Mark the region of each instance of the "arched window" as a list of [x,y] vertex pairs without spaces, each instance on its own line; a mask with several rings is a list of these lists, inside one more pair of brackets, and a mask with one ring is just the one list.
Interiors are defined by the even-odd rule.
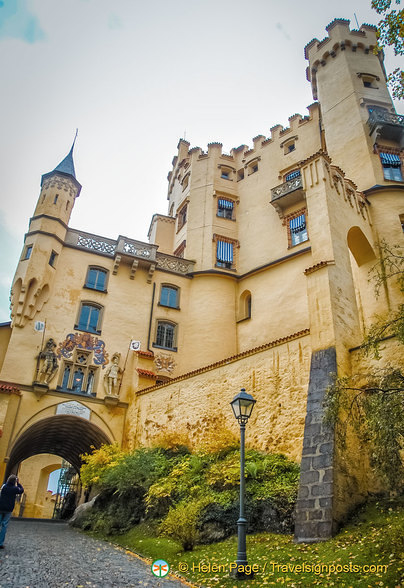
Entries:
[[176,324],[164,321],[157,321],[156,340],[154,346],[177,351],[176,344]]
[[108,274],[107,270],[97,267],[89,267],[87,273],[86,281],[84,287],[100,291],[106,291],[107,276]]
[[169,307],[174,308],[179,308],[179,291],[177,287],[170,285],[162,285],[161,289],[160,300],[160,305]]
[[96,334],[101,334],[101,324],[102,306],[94,304],[95,303],[82,302],[80,308],[79,316],[77,324],[75,327],[76,329]]
[[239,321],[251,318],[252,304],[252,299],[250,290],[246,290],[240,295],[239,306]]

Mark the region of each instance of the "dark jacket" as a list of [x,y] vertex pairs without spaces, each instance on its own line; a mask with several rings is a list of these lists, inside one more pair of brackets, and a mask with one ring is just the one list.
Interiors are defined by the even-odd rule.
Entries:
[[15,504],[16,496],[23,493],[24,491],[23,487],[18,483],[17,485],[5,483],[2,487],[0,493],[0,512],[5,513],[12,512],[14,508]]

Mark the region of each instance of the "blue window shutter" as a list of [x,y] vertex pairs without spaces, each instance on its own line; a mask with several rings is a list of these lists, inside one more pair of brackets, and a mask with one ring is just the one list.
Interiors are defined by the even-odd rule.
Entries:
[[399,156],[395,154],[380,152],[380,158],[383,165],[387,165],[395,167],[397,167],[401,166],[401,160]]
[[217,260],[221,262],[230,263],[234,262],[233,261],[233,244],[218,240],[217,243]]
[[303,214],[290,220],[289,223],[290,230],[293,232],[298,232],[304,230],[306,226],[305,215]]
[[296,178],[301,176],[301,174],[300,170],[294,170],[286,175],[285,180],[286,181],[288,181]]
[[218,206],[225,209],[232,210],[234,205],[232,201],[221,199],[219,199],[218,202]]

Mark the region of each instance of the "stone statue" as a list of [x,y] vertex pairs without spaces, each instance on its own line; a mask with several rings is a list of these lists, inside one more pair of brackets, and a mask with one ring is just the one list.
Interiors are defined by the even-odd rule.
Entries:
[[43,360],[43,363],[39,373],[39,381],[44,383],[49,384],[55,375],[58,367],[57,357],[54,351],[56,344],[51,337],[47,342],[44,349],[39,354],[39,360]]
[[118,396],[119,391],[118,388],[118,384],[119,376],[123,370],[119,367],[120,353],[115,353],[112,357],[112,361],[109,365],[105,373],[104,378],[104,387],[106,395],[111,396]]

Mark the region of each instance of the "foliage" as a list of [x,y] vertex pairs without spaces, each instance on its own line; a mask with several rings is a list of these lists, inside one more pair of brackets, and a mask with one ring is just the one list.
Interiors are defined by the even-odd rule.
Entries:
[[[348,429],[351,425],[361,441],[370,448],[370,462],[390,488],[395,488],[404,483],[404,467],[401,452],[404,448],[404,374],[401,365],[386,364],[374,367],[366,373],[356,374],[352,377],[336,378],[334,384],[328,389],[326,397],[326,420],[336,426],[337,438],[344,445]],[[370,271],[370,279],[374,281],[376,297],[390,285],[404,295],[404,254],[402,248],[382,242],[380,246],[381,258]],[[376,361],[382,358],[381,345],[384,340],[393,337],[404,345],[404,304],[400,304],[397,309],[382,317],[378,317],[369,330],[362,345],[362,352]]]
[[212,498],[204,497],[196,500],[184,501],[175,506],[170,508],[169,512],[160,526],[160,532],[161,534],[172,538],[180,543],[185,551],[192,551],[200,536],[199,528],[198,528],[200,516],[203,510],[212,502]]
[[[394,500],[380,500],[370,503],[359,510],[351,521],[332,539],[314,544],[295,544],[291,535],[262,533],[247,536],[247,552],[249,564],[257,564],[258,570],[254,579],[246,582],[251,588],[269,586],[311,587],[315,586],[368,588],[372,586],[394,587],[402,585],[404,577],[404,497]],[[236,560],[237,546],[237,537],[231,537],[221,542],[208,545],[195,545],[193,552],[182,552],[179,543],[162,536],[157,536],[157,530],[149,521],[134,527],[124,535],[112,537],[114,542],[153,561],[164,555],[164,559],[170,563],[171,571],[186,577],[189,582],[209,588],[234,588],[235,582],[228,575],[228,563]],[[216,564],[224,567],[218,571],[212,569]],[[304,566],[306,571],[297,571],[296,566]],[[384,566],[377,569],[368,568],[364,566]],[[355,571],[354,565],[361,566],[361,571]],[[334,566],[327,569],[320,566]],[[206,563],[206,569],[201,568]],[[210,511],[212,506],[205,510]]]
[[[126,530],[144,518],[149,521],[159,520],[162,532],[175,536],[186,545],[186,549],[191,549],[195,541],[209,542],[223,538],[235,532],[239,506],[239,495],[240,457],[239,450],[231,447],[222,447],[216,452],[200,452],[191,453],[184,447],[165,449],[161,448],[141,449],[122,455],[114,462],[105,458],[105,448],[96,451],[92,458],[87,455],[84,467],[88,478],[89,465],[100,464],[101,475],[97,476],[95,470],[91,470],[91,479],[96,480],[96,489],[100,494],[92,511],[85,515],[81,526],[108,534]],[[272,455],[247,448],[246,455],[246,507],[250,515],[250,530],[275,530],[283,532],[290,531],[293,525],[293,512],[297,491],[299,467],[283,455]],[[180,522],[180,514],[184,521]],[[209,504],[209,509],[203,507]]]
[[82,484],[88,487],[95,485],[102,484],[103,479],[109,468],[116,466],[125,454],[119,448],[117,444],[106,444],[89,454],[82,455],[82,460],[83,464],[80,473]]
[[[382,20],[379,22],[377,34],[378,38],[378,44],[376,51],[380,52],[384,46],[392,46],[394,50],[394,55],[404,55],[404,10],[397,10],[392,8],[392,0],[372,0],[372,6],[379,14],[383,16]],[[404,73],[400,68],[396,68],[388,77],[388,81],[392,89],[392,94],[395,98],[404,99]],[[400,0],[395,0],[395,5],[400,5]]]

